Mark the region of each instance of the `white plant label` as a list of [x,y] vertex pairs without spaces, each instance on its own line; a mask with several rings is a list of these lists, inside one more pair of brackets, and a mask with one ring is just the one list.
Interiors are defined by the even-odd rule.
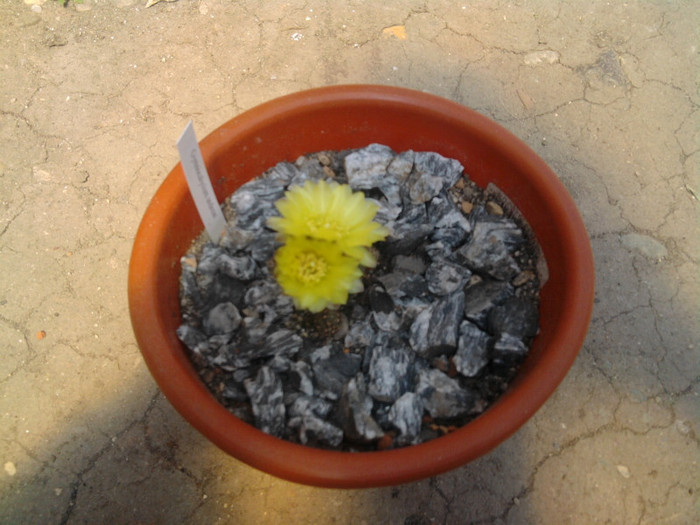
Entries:
[[177,145],[184,173],[192,196],[207,233],[213,242],[217,243],[225,229],[226,221],[213,189],[195,134],[192,121],[190,121],[178,141]]

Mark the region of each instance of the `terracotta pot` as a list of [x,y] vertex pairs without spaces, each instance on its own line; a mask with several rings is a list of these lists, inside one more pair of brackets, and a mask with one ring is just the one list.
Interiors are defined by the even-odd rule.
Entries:
[[163,393],[186,420],[227,453],[260,470],[296,482],[328,487],[365,487],[397,484],[435,475],[464,464],[490,451],[524,424],[555,390],[574,360],[585,337],[592,309],[594,282],[592,254],[586,231],[573,201],[555,175],[537,155],[511,133],[480,114],[448,100],[420,92],[393,87],[356,85],[321,88],[289,95],[258,106],[227,122],[201,141],[201,149],[220,202],[244,183],[281,161],[293,161],[301,155],[322,150],[338,150],[363,147],[373,142],[384,143],[397,151],[412,150],[435,151],[460,161],[474,182],[484,187],[491,180],[505,192],[529,221],[543,249],[550,275],[541,295],[540,328],[529,355],[508,391],[481,416],[457,431],[423,444],[389,451],[352,453],[318,450],[271,437],[232,415],[208,392],[188,360],[185,349],[175,335],[180,322],[178,298],[179,259],[203,228],[178,163],[152,199],[137,233],[130,262],[128,288],[130,312],[135,335],[147,365]]

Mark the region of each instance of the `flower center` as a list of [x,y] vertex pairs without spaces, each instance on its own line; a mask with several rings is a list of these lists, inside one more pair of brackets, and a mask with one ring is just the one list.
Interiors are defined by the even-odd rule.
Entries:
[[319,282],[326,276],[327,270],[327,264],[324,258],[313,252],[303,252],[297,255],[297,275],[300,281],[309,284],[314,284]]

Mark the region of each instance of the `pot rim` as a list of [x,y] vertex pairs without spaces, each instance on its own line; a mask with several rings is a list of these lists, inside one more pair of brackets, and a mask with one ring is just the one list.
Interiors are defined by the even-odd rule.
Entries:
[[[479,417],[452,433],[421,444],[392,450],[354,453],[318,449],[285,441],[268,435],[237,418],[216,401],[197,376],[172,328],[173,322],[179,322],[179,307],[171,304],[167,310],[162,303],[163,272],[172,272],[172,262],[156,258],[168,241],[168,229],[181,206],[193,206],[180,164],[176,165],[156,192],[143,217],[134,242],[129,269],[128,293],[131,321],[139,347],[152,375],[167,398],[185,419],[224,451],[256,468],[288,480],[317,486],[346,488],[391,485],[433,476],[459,466],[488,452],[518,430],[541,406],[564,378],[583,343],[592,312],[594,285],[593,257],[585,227],[573,201],[553,171],[523,142],[501,126],[471,109],[441,97],[405,88],[369,85],[342,85],[297,92],[262,104],[235,117],[215,130],[199,143],[208,168],[216,164],[228,145],[240,137],[253,137],[272,124],[305,117],[309,112],[346,110],[348,114],[366,107],[380,107],[437,119],[471,134],[476,133],[485,146],[492,147],[509,162],[516,163],[527,176],[527,183],[545,200],[548,211],[558,219],[548,226],[561,244],[557,252],[557,269],[563,273],[558,286],[564,292],[563,305],[556,313],[558,321],[545,347],[539,351],[536,366],[528,358],[510,388]],[[514,181],[511,187],[501,188],[509,197],[520,182]],[[184,254],[189,243],[167,248]],[[228,194],[215,183],[220,202]],[[425,140],[419,137],[415,141],[417,151]],[[283,160],[293,161],[295,157],[276,159],[269,167]],[[345,148],[319,148],[308,152]]]

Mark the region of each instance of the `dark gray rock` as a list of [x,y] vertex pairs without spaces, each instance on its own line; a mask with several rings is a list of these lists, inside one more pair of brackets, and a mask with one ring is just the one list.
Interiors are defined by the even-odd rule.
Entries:
[[192,302],[192,303],[196,309],[200,309],[202,302],[202,294],[197,279],[197,263],[194,255],[189,254],[180,258],[182,270],[180,280],[181,288],[181,297]]
[[339,404],[342,426],[346,437],[353,441],[365,443],[375,441],[383,436],[384,432],[372,416],[373,402],[372,398],[368,393],[363,374],[358,374],[349,381],[343,390]]
[[244,256],[232,256],[225,253],[221,253],[216,260],[217,269],[223,274],[235,279],[245,281],[250,281],[256,276],[257,266],[252,257]]
[[454,255],[452,246],[441,240],[438,240],[425,245],[424,246],[425,251],[431,261],[451,260],[454,259]]
[[403,205],[402,213],[399,218],[399,222],[402,224],[408,224],[416,226],[421,224],[422,226],[429,225],[432,229],[432,225],[429,222],[426,205],[423,203],[416,203],[408,202]]
[[299,168],[290,162],[280,162],[270,169],[265,174],[265,178],[279,181],[285,185],[291,182],[295,177],[299,175]]
[[220,246],[209,243],[202,248],[202,252],[198,260],[196,268],[197,273],[200,278],[205,275],[213,277],[219,271],[219,257],[225,253],[224,249]]
[[394,303],[391,297],[383,287],[379,285],[372,285],[367,290],[367,295],[370,307],[372,311],[377,312],[389,313],[393,311],[394,307]]
[[278,317],[289,315],[293,312],[294,308],[293,302],[291,298],[283,294],[281,289],[277,282],[271,278],[256,281],[250,284],[246,292],[244,299],[244,303],[248,309],[255,309],[258,318],[264,318],[265,323],[269,325]]
[[202,292],[201,299],[202,311],[212,307],[222,302],[230,302],[241,308],[244,294],[246,289],[246,282],[221,274],[216,274],[214,277],[203,279],[199,285]]
[[399,303],[404,297],[424,297],[428,292],[428,284],[422,275],[410,273],[403,271],[394,271],[394,272],[383,275],[378,278],[384,287],[386,293],[390,296],[394,303]]
[[393,229],[392,233],[386,238],[387,251],[393,255],[405,255],[413,253],[419,245],[423,243],[433,231],[432,227],[426,224],[416,224],[401,222],[397,222]]
[[438,177],[444,181],[444,188],[450,188],[455,184],[465,170],[458,160],[447,158],[435,152],[416,152],[414,156],[414,172],[425,174],[429,174]]
[[484,231],[480,233],[486,237],[494,237],[511,249],[516,249],[524,243],[525,237],[521,228],[513,221],[505,217],[496,217],[498,218],[489,217],[488,220],[482,221],[474,225],[473,229],[475,233],[477,228]]
[[299,428],[299,439],[302,444],[309,445],[321,444],[333,447],[337,447],[343,442],[343,432],[341,429],[329,422],[312,415],[305,415],[300,418],[301,420]]
[[509,283],[505,282],[488,279],[485,279],[465,287],[465,308],[464,313],[466,318],[476,324],[485,331],[487,328],[487,319],[489,311],[495,306],[502,303],[514,293],[513,288]]
[[229,252],[234,253],[245,250],[257,236],[253,232],[233,227],[227,227],[224,234],[219,241],[219,245]]
[[320,352],[315,352],[317,358],[312,357],[312,367],[314,375],[314,384],[317,392],[328,399],[338,399],[348,381],[355,376],[359,372],[362,361],[362,356],[350,353],[345,353],[341,350],[329,347],[322,347]]
[[392,259],[392,267],[395,272],[405,272],[409,274],[414,274],[419,275],[423,274],[426,268],[426,265],[423,257],[416,255],[398,255]]
[[283,328],[271,327],[257,319],[243,318],[245,340],[237,347],[237,353],[241,359],[252,361],[268,359],[277,356],[290,358],[296,355],[303,346],[303,339],[293,331]]
[[[442,256],[446,257],[457,248],[464,244],[468,239],[468,233],[460,227],[451,227],[447,228],[442,228],[434,230],[430,237],[431,241],[435,243],[440,242],[445,246],[445,252]],[[436,258],[434,253],[432,259]]]
[[360,304],[356,303],[351,305],[350,319],[353,321],[361,321],[366,320],[369,314],[369,310]]
[[277,239],[277,234],[273,232],[261,232],[250,245],[250,253],[253,260],[259,263],[265,263],[273,256],[278,247],[282,245]]
[[178,337],[189,349],[194,351],[199,345],[207,342],[207,336],[192,326],[187,324],[182,324],[177,328],[176,333]]
[[404,322],[404,318],[400,311],[395,310],[387,313],[379,311],[372,312],[372,318],[377,327],[382,331],[387,332],[398,332],[403,328]]
[[349,185],[354,190],[365,190],[378,189],[386,197],[388,211],[401,205],[400,184],[399,179],[391,175],[387,171],[395,156],[394,152],[388,147],[377,144],[372,144],[364,148],[356,151],[346,156],[344,160],[345,170]]
[[491,340],[490,336],[468,321],[463,321],[460,327],[458,346],[457,351],[453,357],[453,362],[455,367],[459,373],[466,377],[474,377],[488,364],[489,360],[490,344]]
[[[245,380],[251,377],[252,373],[248,368],[231,373],[231,376],[224,381],[224,385],[221,394],[225,399],[236,402],[244,402],[248,401],[248,395],[243,385]],[[239,373],[234,377],[235,372]]]
[[513,297],[508,299],[502,304],[494,308],[489,312],[488,319],[488,323],[489,331],[494,334],[501,334],[506,333],[521,339],[535,336],[538,331],[538,323],[539,315],[537,305],[532,301],[517,297]]
[[433,418],[453,418],[468,414],[473,408],[477,398],[474,392],[462,388],[458,382],[437,369],[427,369],[419,372],[416,393],[422,398],[425,408]]
[[463,266],[444,260],[439,260],[434,262],[427,268],[425,276],[428,289],[434,294],[440,296],[444,296],[463,288],[471,276],[471,272]]
[[268,367],[262,366],[254,379],[248,379],[243,383],[250,400],[257,427],[264,432],[279,437],[283,435],[285,427],[285,406],[283,400],[283,394],[282,383],[278,375]]
[[405,393],[411,386],[413,355],[398,337],[387,334],[382,334],[377,336],[370,351],[371,355],[368,376],[368,392],[376,400],[387,403],[392,403]]
[[291,357],[298,353],[303,346],[304,340],[297,334],[289,329],[280,328],[268,334],[264,342],[265,350],[259,348],[259,352],[263,355],[282,356]]
[[249,285],[244,298],[245,304],[250,307],[255,307],[263,305],[273,304],[282,293],[282,291],[278,283],[273,280],[258,280]]
[[373,419],[379,424],[383,431],[388,431],[393,429],[393,427],[389,420],[389,413],[391,406],[391,404],[380,402],[374,399],[374,404],[372,414]]
[[360,348],[364,349],[368,347],[372,341],[375,335],[375,331],[370,322],[366,320],[353,323],[350,327],[348,332],[345,337],[344,342],[344,346],[351,349]]
[[222,344],[217,339],[217,335],[209,339],[205,357],[211,366],[217,367],[230,372],[234,372],[240,368],[246,368],[250,366],[251,362],[247,357],[237,355],[233,346],[226,344]]
[[451,200],[443,192],[430,201],[427,206],[427,210],[428,216],[432,224],[438,229],[449,228],[458,228],[467,233],[471,232],[472,227],[470,222]]
[[[378,144],[372,144],[347,155],[344,160],[345,170],[350,187],[354,190],[363,189],[381,188],[382,183],[387,179],[387,170],[390,163],[394,160],[395,154],[389,147]],[[393,180],[397,185],[397,180]]]
[[413,168],[415,153],[411,150],[403,152],[396,155],[387,168],[387,172],[394,177],[402,184],[409,176]]
[[394,229],[396,220],[402,212],[402,206],[390,203],[387,199],[383,198],[379,199],[368,199],[368,201],[373,202],[377,205],[377,210],[374,221],[385,226],[390,232]]
[[387,205],[385,206],[387,210],[391,210],[391,214],[395,214],[402,202],[400,184],[395,178],[385,174],[385,176],[378,187],[382,194],[386,197]]
[[296,397],[287,410],[287,414],[290,418],[295,417],[302,417],[310,414],[320,418],[327,418],[333,408],[333,404],[323,399],[307,395],[300,395]]
[[229,202],[235,214],[235,227],[245,230],[255,231],[263,228],[268,218],[279,215],[275,207],[274,203],[283,196],[286,189],[286,184],[285,180],[264,178],[260,177],[252,180],[242,186],[230,197]]
[[[240,369],[248,369],[251,365],[251,361],[247,356],[239,354],[237,345],[233,342],[222,341],[220,336],[214,336],[208,339],[207,344],[200,344],[194,349],[194,353],[204,358],[209,366],[217,367],[230,372],[235,372]],[[241,377],[249,377],[250,373]]]
[[325,178],[322,172],[322,167],[317,163],[309,165],[306,165],[299,167],[299,171],[289,183],[288,188],[295,186],[304,186],[308,181],[312,181],[316,182]]
[[261,318],[257,316],[247,316],[242,319],[242,328],[246,341],[253,345],[261,344],[270,328],[269,324],[264,322]]
[[211,244],[206,244],[203,249],[196,270],[196,277],[197,285],[206,297],[210,300],[212,292],[217,286],[227,288],[234,285],[228,284],[252,279],[256,274],[257,266],[250,256],[232,256],[219,246]]
[[295,165],[298,169],[300,173],[293,178],[290,184],[299,184],[304,182],[307,180],[320,180],[326,178],[326,174],[324,170],[324,167],[316,156],[312,155],[305,155],[297,158]]
[[[291,369],[293,361],[286,356],[282,355],[273,355],[265,364],[277,373],[283,376],[287,376]],[[287,382],[285,382],[285,387],[289,386]]]
[[432,303],[428,308],[418,314],[411,326],[409,333],[409,341],[412,348],[423,358],[430,359],[444,353],[452,353],[456,350],[460,323],[463,317],[465,297],[463,291],[458,291]]
[[419,435],[421,431],[424,407],[422,398],[413,392],[407,392],[397,399],[391,407],[388,416],[389,421],[399,432],[396,441],[398,445],[414,444],[419,442]]
[[433,313],[432,307],[428,306],[419,312],[412,324],[409,331],[409,342],[411,346],[417,353],[423,357],[429,354],[429,338],[430,323]]
[[444,186],[444,180],[427,172],[418,172],[414,169],[407,181],[409,194],[411,202],[416,204],[421,203],[426,203],[438,195],[442,190]]
[[210,310],[204,319],[203,326],[205,333],[210,336],[220,334],[228,334],[238,329],[241,324],[241,316],[235,305],[229,302],[225,302],[219,304]]
[[524,344],[522,340],[515,336],[505,333],[503,333],[498,336],[493,345],[491,357],[494,365],[508,367],[519,364],[525,357],[528,351],[528,347]]
[[[518,236],[513,230],[514,224],[505,220],[501,221],[491,221],[479,222],[474,226],[472,237],[463,247],[458,250],[457,254],[461,261],[474,271],[486,274],[503,281],[513,279],[521,270],[511,254],[514,241]],[[522,239],[521,231],[518,238]]]
[[313,378],[313,372],[311,366],[303,360],[297,360],[292,363],[287,374],[287,384],[295,391],[300,392],[307,396],[312,396],[314,393]]

